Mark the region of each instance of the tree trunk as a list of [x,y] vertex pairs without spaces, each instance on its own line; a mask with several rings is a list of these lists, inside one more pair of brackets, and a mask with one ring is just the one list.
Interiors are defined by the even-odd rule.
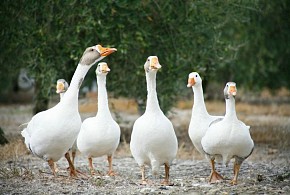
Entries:
[[138,108],[138,113],[141,117],[142,114],[144,114],[146,107],[146,100],[140,99],[136,99],[136,101]]
[[4,145],[8,143],[9,143],[4,134],[4,132],[0,126],[0,145]]
[[46,90],[50,90],[45,87],[47,86],[42,86],[41,84],[43,83],[40,78],[40,80],[36,80],[35,91],[35,95],[34,102],[35,102],[33,110],[33,114],[37,114],[37,113],[42,111],[47,110],[49,101],[49,97],[46,92]]

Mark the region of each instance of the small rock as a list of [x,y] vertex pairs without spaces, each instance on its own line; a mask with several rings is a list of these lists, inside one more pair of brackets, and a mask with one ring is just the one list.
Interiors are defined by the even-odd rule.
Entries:
[[278,150],[276,149],[269,148],[268,150],[268,154],[274,154],[278,152]]
[[151,193],[155,191],[154,189],[150,188],[142,188],[140,191],[140,193]]
[[193,183],[192,186],[195,187],[200,186],[200,184],[198,183]]
[[184,187],[183,192],[187,192],[188,190],[189,189],[185,188]]
[[281,189],[284,191],[289,191],[290,189],[290,187],[288,186],[286,186]]
[[164,190],[167,190],[166,186],[162,186],[158,189]]
[[208,191],[208,194],[215,194],[221,191],[219,190],[221,189],[212,189]]
[[261,182],[263,179],[262,175],[260,174],[258,174],[257,177],[257,181]]
[[205,182],[206,180],[206,178],[200,178],[201,183],[202,182]]

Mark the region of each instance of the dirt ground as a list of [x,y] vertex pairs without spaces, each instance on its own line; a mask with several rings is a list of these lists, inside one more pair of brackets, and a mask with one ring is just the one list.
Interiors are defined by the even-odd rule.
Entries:
[[[227,167],[217,164],[217,170],[226,178],[223,182],[215,184],[208,184],[208,177],[210,173],[209,163],[194,149],[187,134],[187,130],[191,115],[192,102],[179,102],[177,108],[173,109],[169,116],[174,125],[179,143],[179,149],[177,157],[173,162],[170,171],[172,186],[160,186],[161,181],[164,177],[164,168],[160,167],[159,176],[152,176],[149,166],[146,170],[146,177],[152,182],[146,186],[140,185],[141,176],[139,168],[130,153],[129,144],[132,125],[138,116],[136,107],[133,101],[121,99],[112,99],[110,103],[112,112],[121,127],[122,139],[114,158],[113,165],[117,175],[110,177],[106,175],[108,169],[106,157],[94,158],[94,164],[99,175],[90,176],[88,170],[88,161],[78,152],[75,163],[78,170],[87,175],[76,178],[69,178],[67,170],[67,161],[63,158],[57,162],[59,172],[57,177],[53,177],[46,162],[30,154],[24,146],[20,131],[19,125],[30,120],[32,107],[28,105],[0,105],[0,125],[10,143],[0,147],[0,194],[290,194],[290,142],[290,105],[286,103],[260,104],[249,104],[237,102],[238,117],[251,127],[251,135],[255,142],[255,149],[253,153],[242,165],[239,177],[238,185],[233,186],[228,183],[233,177],[232,163]],[[83,119],[95,115],[97,108],[96,99],[93,97],[80,100],[80,111]],[[224,111],[224,102],[207,102],[207,107],[210,113],[222,115]]]

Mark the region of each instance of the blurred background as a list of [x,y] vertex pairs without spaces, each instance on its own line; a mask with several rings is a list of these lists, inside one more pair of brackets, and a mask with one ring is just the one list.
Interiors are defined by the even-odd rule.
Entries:
[[[192,90],[186,87],[188,74],[195,71],[201,75],[208,109],[213,114],[224,114],[223,88],[227,81],[236,81],[238,90],[237,101],[238,116],[248,124],[252,126],[251,131],[255,141],[267,142],[271,140],[277,144],[289,145],[290,109],[290,65],[290,1],[264,1],[260,0],[234,1],[229,0],[223,1],[186,0],[166,1],[149,0],[135,1],[117,0],[97,1],[49,1],[1,1],[1,18],[0,81],[1,125],[6,135],[13,129],[19,136],[20,130],[16,130],[20,124],[29,121],[32,115],[57,103],[58,97],[55,93],[55,82],[60,78],[70,81],[79,60],[86,47],[98,44],[105,46],[116,47],[119,51],[104,59],[112,70],[107,77],[107,86],[109,94],[111,110],[123,129],[124,139],[129,140],[132,122],[143,112],[146,101],[146,86],[143,65],[149,55],[157,55],[163,68],[158,72],[157,87],[159,102],[162,109],[173,121],[179,138],[185,138],[184,145],[191,144],[187,134],[193,100]],[[97,109],[95,68],[93,66],[86,77],[80,92],[80,111],[83,118],[94,115]]]

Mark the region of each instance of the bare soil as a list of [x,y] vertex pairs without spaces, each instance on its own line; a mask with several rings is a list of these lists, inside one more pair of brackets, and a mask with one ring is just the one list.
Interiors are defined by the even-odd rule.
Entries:
[[[62,158],[57,164],[59,171],[57,178],[52,175],[46,162],[32,155],[27,150],[20,135],[20,125],[30,120],[32,108],[30,105],[0,105],[0,125],[4,131],[10,143],[0,147],[0,194],[290,194],[290,149],[290,105],[286,103],[264,104],[252,104],[237,102],[238,117],[251,127],[251,135],[255,142],[255,149],[253,153],[242,165],[237,186],[233,186],[228,183],[233,177],[232,163],[227,167],[217,164],[217,170],[226,178],[223,182],[212,184],[207,183],[210,172],[209,164],[194,148],[188,136],[187,131],[191,115],[192,101],[185,101],[179,102],[177,108],[173,109],[169,116],[174,125],[179,143],[179,149],[178,154],[170,169],[170,176],[173,186],[164,186],[160,185],[164,175],[164,168],[160,167],[159,175],[153,177],[150,170],[147,166],[146,175],[151,184],[145,186],[140,184],[141,176],[139,168],[130,153],[129,144],[132,125],[138,116],[136,106],[133,101],[124,99],[111,99],[111,111],[121,127],[122,135],[121,143],[114,157],[113,166],[118,175],[110,177],[106,175],[108,169],[106,157],[94,158],[94,164],[99,175],[89,176],[87,160],[78,152],[75,163],[77,169],[87,175],[76,178],[69,177],[66,160]],[[80,100],[80,111],[83,119],[95,115],[97,108],[96,99],[93,97]],[[215,101],[206,103],[210,113],[223,115],[224,111],[224,103]],[[56,103],[52,102],[51,106]]]

